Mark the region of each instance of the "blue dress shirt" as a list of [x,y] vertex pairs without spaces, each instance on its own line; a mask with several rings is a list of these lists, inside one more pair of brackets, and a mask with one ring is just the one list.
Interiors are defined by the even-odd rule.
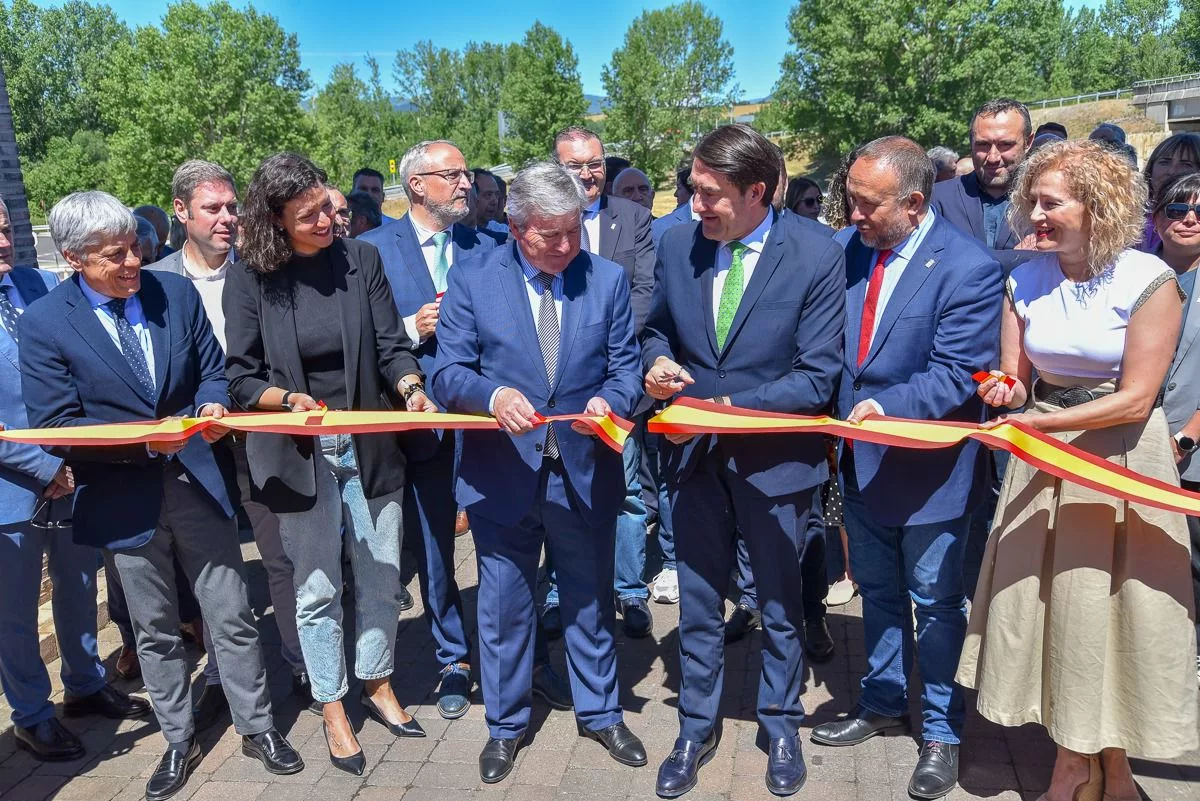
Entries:
[[[153,382],[155,374],[155,359],[150,331],[137,294],[126,300],[125,317],[135,332],[145,357],[148,370]],[[79,282],[79,287],[90,304],[97,318],[120,352],[121,347],[114,314],[107,305],[113,298],[100,294],[90,287],[85,278],[81,274]]]

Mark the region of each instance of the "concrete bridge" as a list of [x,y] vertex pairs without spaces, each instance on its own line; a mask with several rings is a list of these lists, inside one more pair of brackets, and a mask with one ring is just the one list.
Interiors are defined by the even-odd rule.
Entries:
[[1164,133],[1173,133],[1184,131],[1200,131],[1200,73],[1190,74],[1137,82],[1132,87],[1133,95],[1130,102],[1141,109],[1148,118],[1162,127]]

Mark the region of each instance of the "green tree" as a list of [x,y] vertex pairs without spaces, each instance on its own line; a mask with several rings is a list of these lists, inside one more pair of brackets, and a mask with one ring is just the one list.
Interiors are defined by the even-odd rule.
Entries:
[[114,189],[128,203],[168,203],[171,174],[179,163],[192,157],[216,161],[231,171],[243,187],[261,158],[281,150],[306,151],[311,139],[310,123],[301,106],[301,97],[310,88],[308,73],[301,69],[296,36],[285,32],[275,18],[249,8],[240,11],[223,0],[203,6],[192,0],[184,0],[168,7],[161,26],[139,27],[132,42],[119,42],[111,51],[108,68],[101,81],[105,94],[104,120],[116,129],[110,140],[110,172]]
[[410,105],[421,139],[449,138],[465,106],[459,80],[461,73],[462,57],[456,52],[445,48],[435,47],[430,40],[417,43],[411,50],[396,52],[393,74],[401,93]]
[[1023,98],[1042,94],[1048,52],[1053,55],[1062,12],[1061,0],[867,0],[854,4],[836,4],[815,0],[799,0],[788,18],[791,48],[784,58],[774,97],[791,129],[801,134],[806,145],[826,154],[843,151],[880,135],[899,132],[926,144],[964,144],[970,117],[976,106],[988,99],[1003,96]]
[[504,125],[501,137],[501,148],[505,158],[516,167],[530,159],[548,157],[554,134],[563,127],[580,123],[588,107],[584,96],[578,70],[578,62],[572,46],[551,28],[537,21],[525,34],[521,43],[513,47],[511,61],[501,95]]
[[1183,71],[1187,62],[1187,56],[1176,32],[1177,10],[1175,0],[1108,0],[1101,16],[1110,35],[1113,54],[1113,75],[1118,87],[1129,87],[1134,81],[1177,75]]
[[108,146],[102,133],[90,130],[79,130],[70,137],[56,136],[51,139],[42,158],[23,169],[30,208],[36,210],[41,217],[60,199],[71,192],[98,189],[107,190],[111,188],[108,171]]
[[732,47],[722,37],[722,20],[707,12],[703,4],[691,0],[662,9],[644,12],[628,27],[622,47],[614,51],[610,62],[601,73],[610,105],[606,120],[608,141],[621,144],[623,154],[654,178],[663,178],[676,166],[688,143],[716,125],[732,98]]
[[3,66],[13,114],[17,142],[22,158],[27,164],[42,159],[54,136],[70,139],[77,130],[110,131],[103,119],[102,108],[108,101],[100,91],[99,78],[108,67],[112,50],[130,39],[130,32],[109,7],[71,0],[56,8],[40,8],[29,0],[15,0],[9,5],[0,0],[0,62]]
[[470,164],[494,165],[504,160],[499,134],[499,121],[503,88],[506,81],[515,45],[504,45],[492,43],[468,43],[463,52],[461,61],[460,84],[463,94],[464,108],[452,130],[452,138],[460,145]]

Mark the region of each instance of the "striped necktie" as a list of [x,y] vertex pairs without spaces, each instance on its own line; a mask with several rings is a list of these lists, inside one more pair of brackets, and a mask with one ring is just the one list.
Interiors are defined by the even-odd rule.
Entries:
[[[544,272],[539,272],[536,278],[541,288],[537,328],[539,343],[544,362],[548,383],[553,387],[556,376],[560,342],[559,324],[555,308],[552,285],[555,276]],[[553,424],[548,424],[545,444],[545,455],[551,458],[559,458],[559,448]]]

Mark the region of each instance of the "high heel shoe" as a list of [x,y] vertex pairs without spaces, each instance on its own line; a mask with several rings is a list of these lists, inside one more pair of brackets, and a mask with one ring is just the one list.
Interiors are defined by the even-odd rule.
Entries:
[[360,702],[372,718],[386,727],[395,737],[410,738],[426,738],[426,732],[416,719],[411,717],[407,723],[393,723],[388,720],[365,692],[360,695]]
[[334,767],[356,776],[362,776],[365,770],[365,756],[360,746],[359,750],[356,754],[346,757],[339,757],[334,755],[330,746],[327,725],[322,721],[322,730],[325,737],[331,763]]
[[[1072,795],[1072,801],[1103,801],[1107,798],[1104,794],[1103,772],[1098,756],[1088,756],[1089,777],[1087,781],[1077,786]],[[1036,801],[1046,801],[1047,796],[1043,793]]]

